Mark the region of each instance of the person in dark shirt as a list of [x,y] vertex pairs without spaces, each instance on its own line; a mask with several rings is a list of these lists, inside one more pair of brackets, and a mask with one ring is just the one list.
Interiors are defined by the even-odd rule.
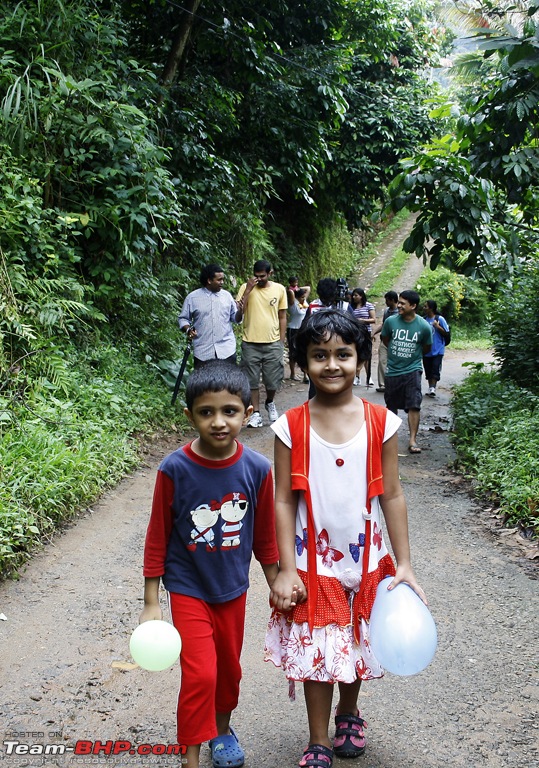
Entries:
[[233,768],[243,765],[244,753],[230,724],[231,713],[237,707],[241,674],[240,657],[243,641],[249,568],[252,554],[259,560],[270,587],[278,573],[278,552],[275,533],[273,479],[269,460],[236,440],[251,413],[249,380],[238,367],[223,361],[212,361],[192,372],[186,387],[186,415],[199,435],[193,441],[170,454],[162,462],[158,470],[144,552],[144,606],[140,622],[162,618],[159,596],[160,580],[168,592],[172,620],[182,639],[180,662],[182,672],[177,711],[177,743],[187,746],[187,768],[198,768],[201,742],[210,741],[214,768],[226,765]]

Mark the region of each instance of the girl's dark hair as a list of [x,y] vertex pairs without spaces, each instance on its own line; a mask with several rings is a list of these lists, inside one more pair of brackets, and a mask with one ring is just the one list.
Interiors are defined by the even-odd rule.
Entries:
[[212,360],[194,370],[188,379],[186,387],[186,405],[188,409],[192,410],[195,399],[208,392],[219,392],[226,391],[239,397],[247,409],[251,400],[251,395],[249,381],[245,373],[237,366],[229,362],[218,360]]
[[318,344],[333,336],[339,336],[347,344],[355,345],[359,360],[366,360],[371,356],[372,342],[366,324],[360,324],[351,313],[338,309],[327,308],[316,311],[304,320],[295,337],[294,360],[304,371],[307,367],[307,349],[310,344]]
[[364,289],[359,287],[358,288],[354,288],[351,293],[351,297],[353,294],[357,294],[360,296],[361,300],[361,305],[364,307],[367,302],[367,297]]

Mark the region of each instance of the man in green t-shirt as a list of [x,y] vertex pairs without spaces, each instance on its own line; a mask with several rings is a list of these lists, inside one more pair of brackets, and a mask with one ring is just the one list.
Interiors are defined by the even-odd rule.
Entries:
[[415,313],[421,301],[418,292],[411,290],[407,290],[400,293],[397,304],[398,314],[390,317],[384,323],[381,333],[381,338],[388,350],[388,357],[384,397],[387,408],[395,413],[402,408],[408,415],[409,437],[408,450],[412,453],[421,453],[416,441],[419,425],[422,396],[421,383],[423,355],[430,351],[432,344],[432,329],[424,319]]

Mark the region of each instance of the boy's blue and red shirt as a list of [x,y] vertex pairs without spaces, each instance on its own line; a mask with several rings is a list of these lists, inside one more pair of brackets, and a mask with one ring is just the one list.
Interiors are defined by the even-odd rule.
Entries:
[[249,585],[248,575],[252,554],[263,564],[275,563],[279,559],[275,529],[273,480],[270,461],[238,442],[236,452],[231,458],[220,461],[206,460],[194,453],[190,444],[182,447],[167,456],[158,469],[150,520],[146,535],[143,573],[145,577],[162,577],[163,584],[168,591],[200,598],[210,603],[218,603],[232,600],[245,592]]

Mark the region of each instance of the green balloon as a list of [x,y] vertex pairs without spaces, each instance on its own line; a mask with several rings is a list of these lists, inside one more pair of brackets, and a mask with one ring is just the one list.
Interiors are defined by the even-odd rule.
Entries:
[[132,634],[129,645],[131,654],[135,662],[144,669],[151,671],[162,671],[172,666],[178,658],[180,653],[182,644],[180,635],[174,626],[166,621],[158,620],[150,620],[139,625]]

